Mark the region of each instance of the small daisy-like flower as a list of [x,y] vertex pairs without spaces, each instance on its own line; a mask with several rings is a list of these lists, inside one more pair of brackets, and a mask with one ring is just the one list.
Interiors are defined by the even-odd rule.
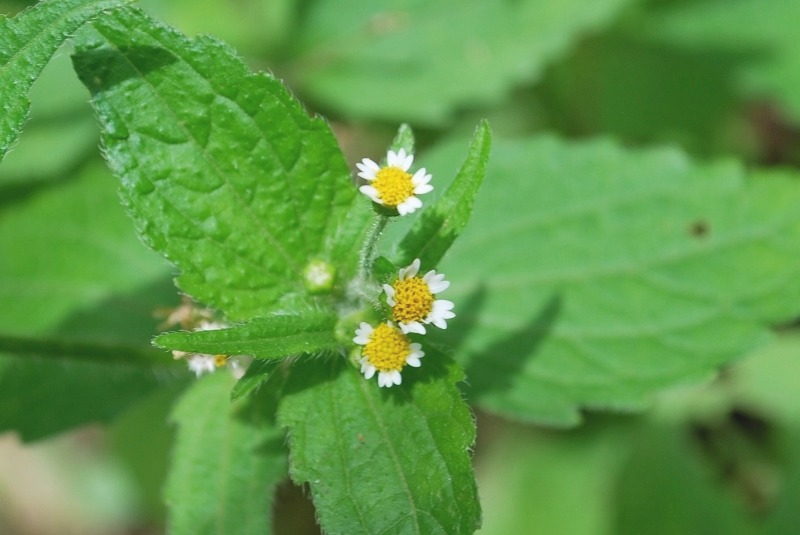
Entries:
[[362,345],[361,371],[366,379],[371,379],[378,371],[378,383],[380,387],[390,387],[394,385],[400,385],[402,381],[401,371],[405,365],[419,367],[424,354],[419,343],[411,343],[407,336],[390,322],[383,323],[374,328],[366,322],[362,322],[355,332],[356,336],[353,340],[356,344]]
[[202,375],[216,371],[216,369],[224,367],[229,364],[229,357],[226,355],[215,355],[183,352],[181,351],[173,350],[173,356],[177,359],[182,358],[186,360],[188,368],[199,378]]
[[448,300],[436,299],[435,295],[447,289],[450,284],[443,274],[437,274],[435,270],[428,271],[422,278],[417,276],[420,266],[420,259],[415,259],[411,265],[400,269],[398,278],[393,285],[384,284],[383,289],[386,294],[387,303],[392,307],[392,315],[394,320],[399,326],[403,333],[411,333],[426,334],[425,324],[432,324],[442,329],[447,329],[446,320],[454,318],[454,303]]
[[214,372],[217,366],[216,362],[216,358],[214,355],[200,354],[191,354],[186,357],[188,366],[191,371],[195,373],[198,378],[204,374]]
[[[226,355],[216,355],[193,353],[177,350],[173,350],[172,352],[174,359],[185,359],[188,367],[198,378],[204,374],[213,372],[218,368],[225,367],[228,363],[229,357]],[[194,330],[199,331],[216,330],[225,328],[225,324],[207,319],[203,319]]]
[[388,151],[387,156],[387,167],[381,167],[371,159],[365,158],[356,165],[359,170],[358,176],[370,182],[358,189],[376,203],[396,209],[399,215],[409,214],[421,207],[423,203],[415,196],[429,192],[434,189],[429,183],[431,175],[427,173],[425,168],[418,169],[413,175],[408,172],[413,162],[413,155],[407,153],[401,148],[398,152]]

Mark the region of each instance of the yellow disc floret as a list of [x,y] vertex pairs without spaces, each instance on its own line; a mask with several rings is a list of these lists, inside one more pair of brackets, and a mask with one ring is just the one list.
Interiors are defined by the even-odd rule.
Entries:
[[434,297],[425,281],[418,277],[412,277],[407,279],[401,279],[396,281],[393,286],[395,292],[394,297],[395,304],[392,310],[393,318],[396,322],[409,323],[416,321],[421,321],[429,315],[433,307]]
[[402,203],[414,194],[414,186],[412,182],[412,175],[397,167],[390,166],[382,168],[378,171],[372,185],[377,191],[380,198],[386,206],[395,207]]
[[216,367],[224,367],[227,361],[227,355],[223,355],[219,354],[221,355],[215,355],[214,358],[214,363]]
[[378,371],[385,372],[399,370],[403,368],[411,351],[409,339],[398,329],[385,323],[376,327],[372,333],[369,340],[362,349],[362,354]]

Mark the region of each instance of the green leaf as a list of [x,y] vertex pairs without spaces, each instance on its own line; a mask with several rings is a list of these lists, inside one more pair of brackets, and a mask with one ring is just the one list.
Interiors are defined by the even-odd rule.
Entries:
[[139,523],[156,521],[160,526],[165,524],[167,513],[163,492],[168,471],[171,453],[175,439],[175,429],[169,422],[169,415],[176,401],[186,388],[184,384],[177,387],[160,389],[117,418],[106,430],[106,446],[116,462],[121,464],[126,474],[133,478],[136,489],[137,518]]
[[[0,303],[0,338],[18,345],[3,344],[0,360],[0,431],[14,429],[26,440],[36,439],[88,422],[106,422],[156,388],[176,379],[176,374],[163,368],[157,371],[141,364],[158,357],[148,342],[156,331],[157,320],[151,316],[156,308],[171,305],[178,300],[168,278],[169,270],[162,260],[142,246],[119,205],[112,177],[98,165],[86,168],[80,174],[46,186],[0,187]],[[164,356],[163,363],[169,365],[171,358]]]
[[792,386],[800,370],[800,336],[779,336],[777,340],[727,368],[725,374],[713,383],[676,388],[659,395],[654,410],[638,417],[593,417],[580,429],[566,431],[540,430],[491,420],[492,433],[484,435],[476,468],[484,515],[481,534],[494,535],[517,533],[561,533],[569,535],[711,533],[762,535],[790,533],[799,520],[798,501],[800,462],[797,444],[800,392]]
[[78,169],[89,159],[96,157],[99,138],[99,133],[91,108],[87,105],[85,89],[75,75],[69,56],[63,53],[68,46],[62,45],[30,88],[29,97],[32,104],[29,118],[25,125],[25,133],[5,156],[0,167],[0,183],[26,183],[63,179],[66,171]]
[[748,182],[742,169],[731,162],[697,167],[675,150],[630,152],[604,141],[572,145],[544,138],[496,143],[489,172],[491,187],[483,190],[471,222],[440,267],[453,283],[446,296],[455,303],[457,316],[443,333],[465,362],[472,396],[481,407],[520,419],[564,426],[578,424],[580,407],[632,410],[643,407],[652,393],[664,387],[709,377],[716,368],[765,341],[768,326],[795,318],[800,310],[800,214],[800,190],[794,177],[764,176]]
[[29,89],[53,54],[65,38],[90,19],[104,10],[124,4],[128,0],[51,0],[41,2],[10,19],[0,17],[0,99],[3,103],[3,112],[0,118],[0,162],[18,136],[27,117],[30,106],[27,95]]
[[482,121],[476,130],[466,159],[453,182],[435,204],[425,209],[399,245],[400,251],[394,264],[405,266],[410,264],[414,259],[419,258],[423,266],[435,267],[465,227],[473,210],[475,198],[485,176],[491,144],[491,134],[487,121]]
[[698,455],[699,447],[692,442],[693,435],[685,429],[653,426],[639,436],[636,450],[623,468],[618,484],[618,504],[616,533],[628,535],[644,533],[655,535],[666,535],[674,533],[723,533],[735,535],[747,535],[757,533],[749,524],[748,519],[730,493],[724,492],[719,483],[710,477],[709,466],[704,466],[703,459]]
[[264,384],[269,378],[278,365],[280,361],[272,360],[266,360],[256,359],[251,362],[244,375],[234,386],[231,392],[231,400],[236,401],[254,392]]
[[250,403],[230,403],[229,394],[235,380],[229,373],[217,372],[204,377],[189,389],[177,404],[172,414],[172,420],[178,424],[178,432],[165,493],[169,511],[169,532],[178,535],[227,534],[271,534],[270,514],[272,489],[286,474],[286,457],[283,434],[272,422],[275,400],[267,397]]
[[38,440],[89,423],[104,423],[109,422],[155,390],[181,380],[185,375],[166,370],[156,370],[119,362],[111,363],[87,362],[80,359],[63,359],[59,362],[34,354],[20,355],[0,352],[0,432],[15,431],[25,441]]
[[[141,245],[119,203],[110,174],[98,162],[81,170],[76,176],[43,186],[28,185],[0,187],[2,214],[0,218],[0,301],[7,306],[0,307],[0,332],[22,336],[34,336],[58,330],[75,338],[140,340],[145,348],[157,322],[151,317],[153,308],[172,304],[177,299],[167,286],[160,283],[169,277],[169,269],[165,262]],[[107,313],[92,315],[92,309],[102,305]]]
[[769,345],[752,357],[742,361],[732,371],[730,386],[738,403],[748,405],[780,421],[785,425],[800,429],[800,391],[793,387],[793,380],[800,376],[800,338],[800,334],[796,330],[779,337]]
[[702,48],[747,54],[750,58],[739,71],[739,85],[741,90],[749,96],[757,98],[768,96],[776,98],[785,111],[796,121],[800,120],[800,95],[797,90],[800,85],[800,44],[797,39],[796,22],[800,17],[800,3],[789,0],[707,0],[700,2],[684,2],[656,11],[639,23],[648,34],[682,47]]
[[337,317],[334,313],[318,312],[310,312],[302,314],[274,315],[255,319],[247,323],[223,329],[188,332],[173,332],[160,335],[153,341],[160,347],[207,354],[246,355],[266,359],[277,359],[301,353],[310,353],[336,348],[339,344],[335,335]]
[[[743,62],[741,55],[709,50],[688,50],[669,43],[658,43],[640,33],[634,30],[611,33],[582,42],[576,50],[549,70],[537,95],[542,95],[541,107],[545,110],[552,128],[562,132],[577,133],[581,136],[602,135],[630,140],[638,144],[678,144],[694,153],[706,155],[732,152],[726,147],[732,136],[726,134],[741,103],[731,83],[731,72]],[[518,115],[522,100],[509,104],[509,112]]]
[[348,117],[374,118],[434,125],[448,121],[458,108],[496,103],[506,96],[514,85],[537,81],[548,62],[565,52],[577,38],[608,23],[628,0],[565,0],[557,3],[528,0],[513,2],[487,2],[480,0],[393,1],[380,3],[370,3],[348,0],[335,2],[314,2],[308,6],[296,39],[295,56],[287,67],[298,84],[308,95]]
[[409,154],[414,154],[415,137],[411,128],[407,123],[402,123],[398,129],[398,131],[394,138],[390,147],[390,150],[397,152],[402,149]]
[[320,361],[298,361],[293,366],[279,406],[278,423],[288,428],[291,452],[290,473],[296,483],[309,483],[321,526],[326,533],[350,535],[388,533],[463,534],[474,532],[479,521],[479,510],[469,454],[475,435],[473,418],[453,383],[461,378],[461,372],[443,362],[443,356],[429,352],[422,368],[404,371],[403,386],[385,390],[378,387],[376,381],[368,381],[343,359]]
[[182,290],[225,313],[232,321],[248,319],[307,296],[303,269],[313,260],[323,260],[338,267],[340,292],[357,268],[357,253],[370,211],[369,202],[357,197],[350,173],[327,123],[309,117],[277,79],[265,74],[252,74],[230,48],[206,36],[191,40],[132,8],[118,11],[98,21],[80,37],[74,63],[82,81],[89,89],[104,130],[103,139],[109,164],[122,181],[122,196],[144,240],[183,270],[177,281]]
[[[660,398],[647,426],[631,442],[636,448],[618,478],[616,533],[666,534],[684,532],[777,535],[789,532],[800,520],[800,512],[795,505],[800,498],[800,456],[796,447],[800,435],[798,406],[800,395],[791,380],[800,369],[797,357],[800,343],[797,330],[781,333],[769,344],[726,369],[725,375],[708,385],[672,390]],[[641,530],[643,520],[650,525],[648,530]]]
[[120,344],[116,345],[93,342],[86,342],[57,338],[35,338],[11,336],[0,334],[0,351],[21,356],[35,356],[56,361],[63,359],[88,362],[115,363],[150,366],[157,365],[166,366],[171,363],[163,357],[163,353],[146,347]]

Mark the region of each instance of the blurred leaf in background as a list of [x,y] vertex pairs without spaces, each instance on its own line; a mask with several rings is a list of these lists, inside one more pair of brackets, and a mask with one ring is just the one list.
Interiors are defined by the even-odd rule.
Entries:
[[[89,164],[73,175],[55,182],[23,187],[0,185],[7,192],[1,199],[5,205],[0,213],[0,291],[5,306],[0,309],[0,385],[0,429],[15,429],[28,439],[38,438],[87,422],[106,421],[149,391],[178,378],[167,367],[159,373],[149,367],[164,354],[149,348],[149,338],[155,333],[157,321],[152,314],[157,308],[172,305],[178,300],[171,286],[167,265],[137,241],[130,222],[120,207],[113,178],[98,164]],[[139,365],[121,362],[123,354],[142,361]]]
[[796,38],[796,22],[800,16],[800,4],[793,0],[698,0],[693,2],[685,2],[652,11],[650,18],[642,22],[648,33],[658,36],[687,50],[731,51],[749,55],[749,59],[738,72],[739,88],[750,97],[774,97],[784,111],[797,122],[800,118],[800,97],[797,90],[800,85],[800,44]]
[[515,85],[537,81],[545,64],[566,52],[577,37],[607,23],[626,4],[628,0],[565,0],[557,2],[534,0],[507,1],[401,0],[378,4],[350,0],[334,2],[310,2],[303,13],[298,30],[290,45],[291,59],[283,68],[291,82],[314,102],[349,119],[377,119],[431,126],[441,126],[451,120],[455,112],[466,107],[491,104],[503,99]]
[[[457,302],[466,303],[460,322],[436,336],[457,349],[457,355],[466,366],[472,400],[483,408],[523,420],[562,426],[579,422],[579,407],[627,410],[644,407],[649,395],[666,386],[709,377],[716,367],[742,355],[767,340],[769,326],[793,319],[799,312],[800,295],[795,258],[800,257],[800,192],[791,174],[763,173],[747,177],[741,167],[729,161],[698,167],[677,150],[633,151],[610,142],[566,143],[545,136],[526,140],[501,140],[494,144],[493,155],[471,222],[442,263],[442,269],[460,283],[448,295]],[[432,173],[447,169],[459,144],[443,147],[428,156]]]
[[65,179],[79,168],[83,162],[96,156],[99,138],[95,119],[87,102],[85,91],[76,77],[69,58],[71,46],[65,44],[56,53],[53,59],[44,69],[40,77],[33,83],[30,93],[30,99],[34,104],[23,134],[0,165],[0,185],[15,183]]
[[800,374],[800,338],[795,334],[785,336],[727,370],[722,378],[710,385],[675,389],[660,396],[654,412],[638,417],[595,417],[578,432],[550,432],[511,426],[488,417],[481,418],[481,428],[489,431],[479,447],[476,463],[480,488],[484,491],[484,524],[481,533],[488,535],[508,533],[542,533],[578,535],[712,533],[760,535],[792,533],[800,518],[796,505],[800,497],[800,456],[797,449],[799,397],[793,385]]

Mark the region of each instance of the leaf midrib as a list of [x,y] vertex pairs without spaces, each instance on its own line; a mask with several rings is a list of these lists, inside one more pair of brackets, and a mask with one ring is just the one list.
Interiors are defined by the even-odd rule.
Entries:
[[373,418],[385,444],[385,450],[389,455],[395,467],[396,472],[399,476],[409,504],[410,510],[410,514],[413,519],[413,523],[416,535],[421,535],[421,528],[419,522],[417,507],[406,476],[393,443],[387,431],[385,422],[383,420],[380,413],[375,406],[373,400],[365,389],[370,388],[375,388],[375,385],[359,377],[357,389],[362,396],[365,402],[365,406]]

